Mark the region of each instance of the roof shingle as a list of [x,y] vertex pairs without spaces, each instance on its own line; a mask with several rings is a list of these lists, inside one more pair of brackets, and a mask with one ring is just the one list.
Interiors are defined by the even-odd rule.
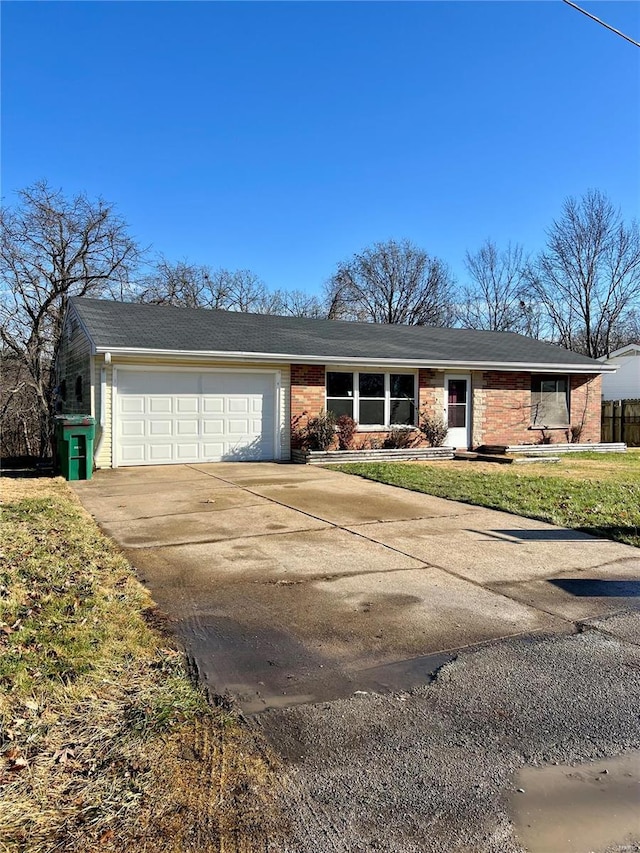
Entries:
[[497,363],[533,365],[593,367],[595,373],[603,368],[599,362],[556,346],[513,333],[417,326],[387,325],[197,309],[81,298],[74,298],[72,303],[97,349],[122,349],[262,354],[309,358],[401,361],[471,363]]

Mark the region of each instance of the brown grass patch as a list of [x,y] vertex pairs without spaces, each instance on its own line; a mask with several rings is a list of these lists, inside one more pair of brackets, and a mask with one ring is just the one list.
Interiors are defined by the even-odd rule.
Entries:
[[154,614],[153,603],[114,544],[102,535],[62,479],[8,480],[2,480],[2,543],[0,547],[0,850],[15,852],[89,851],[250,851],[267,849],[281,834],[275,800],[277,767],[257,737],[234,713],[208,707],[204,693],[187,678],[182,655],[144,614]]

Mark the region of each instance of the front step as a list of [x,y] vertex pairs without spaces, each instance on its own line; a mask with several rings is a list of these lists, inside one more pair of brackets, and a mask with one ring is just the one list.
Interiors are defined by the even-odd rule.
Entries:
[[515,461],[513,457],[491,453],[483,453],[475,451],[455,451],[453,458],[462,461],[469,461],[488,462],[502,464],[511,464]]
[[556,463],[560,461],[560,456],[542,455],[532,455],[518,457],[514,456],[501,455],[496,453],[490,453],[474,451],[460,451],[454,452],[454,459],[462,461],[469,461],[488,462],[500,464],[525,464]]

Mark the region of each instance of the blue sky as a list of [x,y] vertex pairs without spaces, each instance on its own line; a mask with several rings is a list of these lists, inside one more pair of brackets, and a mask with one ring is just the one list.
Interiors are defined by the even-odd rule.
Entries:
[[[114,202],[138,240],[171,258],[255,271],[269,286],[317,291],[339,262],[373,241],[406,237],[443,259],[463,278],[463,254],[490,236],[501,245],[512,239],[536,251],[565,197],[595,187],[606,192],[628,219],[637,216],[640,193],[640,51],[558,0],[498,2],[234,2],[3,2],[2,7],[2,195],[11,204],[14,191],[43,177],[69,194],[81,190]],[[581,3],[589,10],[640,41],[640,3],[611,1]]]

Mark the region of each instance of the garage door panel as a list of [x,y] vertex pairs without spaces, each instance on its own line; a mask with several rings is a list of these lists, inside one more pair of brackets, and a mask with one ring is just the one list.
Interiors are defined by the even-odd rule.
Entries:
[[172,400],[169,396],[165,397],[155,397],[147,397],[147,411],[152,414],[167,414],[172,412],[173,407]]
[[129,446],[121,448],[121,464],[126,465],[133,465],[142,464],[145,462],[144,449],[142,446]]
[[199,452],[200,446],[198,442],[190,443],[185,443],[181,442],[175,444],[175,455],[176,461],[183,462],[191,461],[194,459],[199,459]]
[[204,453],[204,461],[215,461],[222,460],[225,452],[225,446],[223,442],[205,442],[201,445]]
[[147,459],[144,460],[158,464],[163,463],[168,463],[174,461],[173,456],[173,445],[161,443],[147,444]]
[[125,397],[120,399],[121,407],[121,412],[128,414],[140,414],[144,413],[144,399],[137,397]]
[[229,397],[227,409],[229,413],[234,414],[243,414],[249,411],[249,401],[245,398],[239,398]]
[[176,434],[179,436],[187,436],[191,437],[199,435],[199,425],[197,420],[178,420],[176,423]]
[[175,400],[175,411],[180,414],[191,414],[199,412],[199,399],[196,397],[177,397]]
[[[227,422],[227,434],[234,437],[236,440],[240,437],[249,437],[252,432],[249,421],[246,419],[239,419],[233,420],[229,419]],[[251,436],[255,438],[257,436]]]
[[224,435],[224,421],[221,419],[203,419],[202,424],[203,430],[203,434],[208,436],[211,435]]
[[173,422],[170,420],[149,420],[147,423],[149,437],[170,437],[173,433]]
[[145,422],[141,420],[122,421],[121,428],[121,434],[124,436],[129,436],[142,437],[145,433]]
[[136,371],[122,370],[118,372],[117,399],[116,459],[122,465],[157,464],[185,462],[274,458],[276,405],[273,374],[244,372]]
[[202,397],[202,411],[206,414],[222,414],[224,411],[224,399],[208,397]]

